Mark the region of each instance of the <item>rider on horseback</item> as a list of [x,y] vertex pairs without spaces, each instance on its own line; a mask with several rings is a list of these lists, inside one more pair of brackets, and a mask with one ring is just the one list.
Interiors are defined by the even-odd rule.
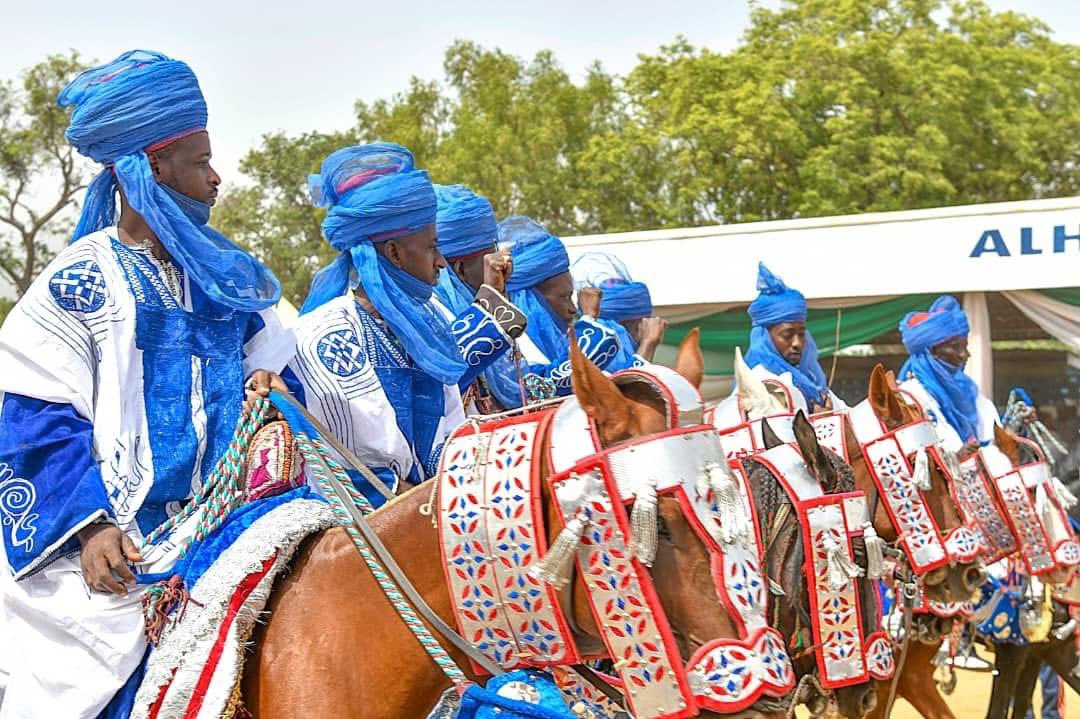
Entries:
[[[759,263],[757,286],[759,294],[747,310],[753,324],[745,360],[755,374],[784,388],[789,398],[788,405],[792,414],[800,410],[808,414],[825,409],[842,410],[848,405],[829,389],[827,379],[818,361],[816,342],[806,325],[807,303],[802,293],[787,286],[763,264]],[[716,408],[713,422],[718,427],[729,427],[744,422],[736,391]]]
[[966,445],[986,445],[994,440],[994,426],[999,423],[997,410],[991,400],[980,395],[977,386],[963,371],[969,357],[967,342],[969,327],[966,315],[955,297],[944,295],[935,300],[927,312],[913,312],[906,315],[899,325],[902,340],[910,355],[899,372],[900,388],[911,393],[925,409],[947,451],[958,452]]
[[[313,199],[330,207],[323,225],[324,236],[342,254],[316,275],[297,327],[297,354],[289,370],[299,381],[293,391],[342,443],[369,465],[389,488],[395,488],[402,479],[414,485],[434,475],[447,434],[466,419],[461,395],[495,359],[507,351],[525,326],[524,314],[502,295],[512,265],[504,255],[491,254],[483,272],[485,284],[456,316],[432,294],[446,263],[436,246],[436,193],[427,173],[414,167],[413,156],[406,148],[386,142],[339,149],[324,161],[321,175],[311,178]],[[385,500],[368,482],[354,476],[357,485],[376,506]]]
[[[249,389],[285,388],[278,377],[265,370],[283,368],[294,345],[271,309],[281,295],[278,281],[269,270],[206,224],[221,180],[211,167],[206,105],[194,73],[186,64],[157,53],[137,50],[81,74],[60,93],[59,105],[74,108],[66,138],[82,154],[106,166],[89,187],[74,239],[44,270],[12,311],[0,332],[0,391],[4,392],[0,432],[0,503],[6,557],[15,581],[4,579],[3,602],[17,657],[1,716],[96,717],[138,666],[146,646],[136,575],[170,570],[187,526],[164,542],[139,550],[144,537],[183,506],[225,450],[241,410],[246,377]],[[116,192],[120,193],[120,217],[116,218]]]

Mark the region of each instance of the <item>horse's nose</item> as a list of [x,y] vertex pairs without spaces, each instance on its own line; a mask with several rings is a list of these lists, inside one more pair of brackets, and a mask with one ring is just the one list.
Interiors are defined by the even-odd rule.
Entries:
[[877,702],[877,696],[872,682],[865,690],[860,702],[860,706],[863,717],[869,714],[876,708]]
[[987,573],[981,564],[975,564],[970,566],[964,571],[963,578],[963,583],[968,595],[972,594],[987,581]]

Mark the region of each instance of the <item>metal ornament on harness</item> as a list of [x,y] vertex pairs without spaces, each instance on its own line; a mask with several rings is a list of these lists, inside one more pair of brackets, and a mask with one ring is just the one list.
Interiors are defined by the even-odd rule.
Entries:
[[[590,658],[580,656],[555,587],[540,578],[561,580],[563,559],[570,556],[587,588],[587,598],[608,653],[615,663],[633,715],[645,718],[692,717],[702,709],[730,713],[746,708],[765,695],[781,697],[794,687],[794,675],[779,634],[764,624],[765,587],[760,571],[760,549],[747,487],[737,485],[743,529],[721,536],[711,493],[713,466],[726,464],[714,428],[701,424],[701,397],[685,380],[667,369],[652,367],[615,374],[616,384],[643,383],[665,399],[669,430],[603,450],[591,421],[573,397],[554,409],[458,429],[447,443],[439,476],[440,538],[455,614],[463,635],[504,668],[566,665]],[[740,639],[707,641],[684,665],[645,563],[656,548],[653,538],[633,536],[634,514],[626,505],[641,500],[647,505],[664,494],[677,497],[691,525],[711,552],[717,591],[741,631]],[[564,528],[548,553],[541,505],[542,481],[549,482]],[[550,424],[550,478],[540,477],[540,439]],[[656,507],[638,509],[637,525],[645,523]]]

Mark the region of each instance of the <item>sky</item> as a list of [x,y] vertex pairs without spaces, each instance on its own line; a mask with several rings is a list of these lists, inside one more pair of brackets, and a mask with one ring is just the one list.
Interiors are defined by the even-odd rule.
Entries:
[[[546,0],[542,3],[501,0],[434,2],[429,0],[292,2],[241,0],[191,0],[174,4],[98,1],[51,0],[19,4],[19,12],[4,14],[4,38],[0,45],[0,78],[9,79],[50,53],[76,49],[85,59],[108,60],[133,47],[158,50],[188,62],[195,69],[209,104],[216,167],[228,183],[238,181],[238,161],[265,133],[344,129],[352,124],[355,100],[371,101],[404,89],[410,76],[442,79],[443,50],[456,39],[468,39],[528,58],[541,49],[551,49],[564,68],[579,80],[591,62],[599,59],[610,72],[625,73],[635,65],[638,53],[652,53],[682,33],[691,43],[722,51],[734,48],[748,23],[749,3],[745,0],[678,0],[667,4],[634,0]],[[1075,0],[989,0],[995,10],[1012,9],[1040,17],[1053,28],[1058,40],[1080,44],[1080,3]]]

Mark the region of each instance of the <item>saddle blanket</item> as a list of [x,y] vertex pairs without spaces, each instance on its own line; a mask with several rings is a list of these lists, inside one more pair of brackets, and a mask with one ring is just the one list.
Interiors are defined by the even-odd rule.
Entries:
[[191,550],[176,569],[190,592],[191,600],[162,633],[160,643],[150,651],[143,665],[109,708],[108,716],[138,719],[225,719],[232,717],[239,705],[245,646],[268,600],[275,581],[306,537],[336,524],[330,505],[307,486],[276,496],[260,499],[232,512],[224,525]]

